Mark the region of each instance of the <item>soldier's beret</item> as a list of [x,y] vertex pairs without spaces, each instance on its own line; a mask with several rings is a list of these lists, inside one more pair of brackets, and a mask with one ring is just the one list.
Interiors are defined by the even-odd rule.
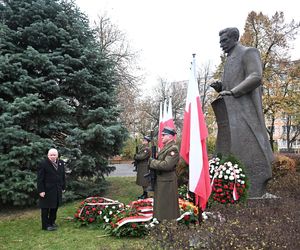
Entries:
[[168,134],[173,136],[176,135],[176,131],[172,128],[168,127],[165,127],[162,132],[162,135],[164,135]]

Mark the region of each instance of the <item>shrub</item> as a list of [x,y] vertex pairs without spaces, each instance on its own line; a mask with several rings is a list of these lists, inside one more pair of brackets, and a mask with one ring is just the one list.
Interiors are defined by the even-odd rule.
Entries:
[[294,160],[296,165],[296,170],[299,171],[300,171],[300,153],[296,154],[298,153],[285,153],[282,155],[288,156],[286,157],[290,157],[289,158]]
[[292,173],[296,171],[296,165],[295,160],[292,159],[282,154],[276,154],[275,157],[275,161],[272,165],[272,169],[273,177],[275,178],[286,175],[288,173]]

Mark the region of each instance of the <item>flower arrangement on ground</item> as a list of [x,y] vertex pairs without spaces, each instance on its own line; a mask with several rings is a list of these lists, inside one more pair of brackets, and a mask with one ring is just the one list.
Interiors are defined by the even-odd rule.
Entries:
[[89,197],[82,201],[74,216],[75,221],[77,222],[79,226],[84,225],[89,225],[94,222],[99,222],[97,223],[98,227],[100,224],[98,223],[109,223],[111,217],[115,214],[124,209],[124,204],[113,200],[102,197]]
[[233,204],[238,202],[245,201],[247,196],[247,191],[249,187],[248,180],[245,173],[243,165],[233,156],[229,156],[225,158],[219,155],[220,156],[212,158],[209,162],[209,169],[211,181],[212,188],[211,199],[214,201],[219,202],[223,204]]
[[[153,198],[144,199],[130,202],[130,204],[125,207],[123,203],[102,197],[89,197],[80,203],[80,205],[74,216],[74,220],[80,225],[97,226],[103,228],[110,235],[118,237],[138,237],[146,235],[152,227],[159,223],[153,216]],[[181,216],[176,220],[187,225],[191,223],[198,223],[198,209],[192,202],[180,198],[179,200]],[[183,188],[187,190],[187,187]]]
[[180,214],[182,215],[176,220],[186,225],[193,224],[198,224],[199,222],[198,217],[199,211],[197,206],[196,206],[191,202],[190,201],[179,198]]
[[[146,235],[148,231],[146,227],[145,228],[145,224],[147,220],[143,221],[144,218],[145,220],[145,216],[140,216],[136,208],[126,207],[121,211],[115,214],[111,217],[111,219],[110,223],[105,223],[104,226],[105,231],[109,234],[118,237],[128,236],[131,237],[138,237]],[[148,219],[149,221],[152,217]]]

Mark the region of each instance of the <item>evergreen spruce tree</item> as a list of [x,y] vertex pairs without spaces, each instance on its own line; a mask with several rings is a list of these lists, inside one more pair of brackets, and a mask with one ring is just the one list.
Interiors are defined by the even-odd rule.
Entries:
[[95,188],[110,170],[108,166],[108,157],[119,153],[127,133],[118,120],[119,115],[115,95],[115,89],[119,83],[113,69],[115,65],[101,51],[89,26],[87,17],[80,11],[72,1],[46,0],[2,0],[0,4],[0,139],[0,203],[5,204],[23,205],[34,204],[37,197],[36,190],[36,172],[38,163],[45,157],[49,148],[54,147],[58,149],[62,158],[67,159],[68,181],[68,189],[75,195],[95,195]]

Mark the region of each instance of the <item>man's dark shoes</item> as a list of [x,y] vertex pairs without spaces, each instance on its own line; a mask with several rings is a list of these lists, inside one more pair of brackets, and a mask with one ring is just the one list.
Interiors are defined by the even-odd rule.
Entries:
[[54,223],[53,222],[52,227],[54,227],[56,230],[58,227],[58,225]]
[[56,229],[56,228],[52,226],[49,226],[44,229],[42,230],[51,231],[55,231]]

